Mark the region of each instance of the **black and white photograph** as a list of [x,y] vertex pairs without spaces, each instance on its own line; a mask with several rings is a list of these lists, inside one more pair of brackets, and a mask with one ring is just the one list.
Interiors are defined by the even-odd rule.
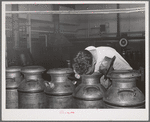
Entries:
[[2,1],[2,22],[1,59],[1,93],[2,121],[26,121],[30,120],[39,121],[51,121],[55,120],[60,121],[68,120],[77,121],[119,121],[128,121],[126,120],[135,121],[149,120],[149,1]]

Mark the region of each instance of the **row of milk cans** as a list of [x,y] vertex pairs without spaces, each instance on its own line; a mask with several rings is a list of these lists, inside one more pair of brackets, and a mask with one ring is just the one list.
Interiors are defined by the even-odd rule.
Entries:
[[100,77],[103,75],[99,73],[94,73],[91,75],[85,75],[81,76],[81,83],[79,84],[69,78],[74,74],[73,70],[70,68],[58,68],[50,69],[46,72],[51,76],[51,81],[47,81],[42,78],[42,74],[47,70],[43,67],[39,66],[28,66],[24,67],[13,66],[6,68],[6,109],[32,109],[51,108],[55,109],[76,108],[133,108],[144,108],[145,104],[145,99],[143,94],[136,86],[137,78],[141,75],[135,71],[121,71],[123,72],[117,71],[113,72],[109,77],[110,77],[112,81],[112,85],[106,90],[100,83]]

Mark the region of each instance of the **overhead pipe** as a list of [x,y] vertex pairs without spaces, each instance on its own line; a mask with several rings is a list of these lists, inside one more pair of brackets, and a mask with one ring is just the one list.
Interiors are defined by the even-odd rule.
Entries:
[[[31,30],[31,32],[39,32],[50,33],[54,33],[54,31],[50,31],[38,30]],[[70,31],[64,31],[59,33],[66,34],[68,33],[69,34],[76,34],[76,31],[68,32]],[[5,30],[12,31],[12,29],[11,29],[7,29]],[[21,31],[21,30],[22,29],[18,30]]]
[[141,9],[140,10],[136,10],[124,11],[97,11],[85,12],[87,11],[83,12],[70,12],[72,11],[68,12],[58,11],[59,12],[55,11],[34,11],[36,12],[32,11],[23,11],[17,12],[7,11],[6,14],[16,14],[14,13],[23,14],[28,14],[26,13],[35,14],[49,14],[47,15],[52,14],[110,14],[123,13],[127,13],[142,12],[146,10]]
[[67,10],[67,11],[65,10],[61,11],[57,10],[53,11],[5,11],[6,14],[13,14],[17,13],[20,14],[26,14],[28,13],[33,14],[31,13],[36,14],[105,14],[120,13],[129,13],[134,12],[145,11],[145,7],[137,7],[139,8],[134,8],[118,9],[111,9],[95,10]]

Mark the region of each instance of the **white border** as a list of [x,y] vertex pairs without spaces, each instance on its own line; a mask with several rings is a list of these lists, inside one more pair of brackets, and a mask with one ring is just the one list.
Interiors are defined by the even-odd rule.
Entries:
[[39,4],[107,4],[105,3],[110,4],[108,3],[114,4],[118,3],[119,5],[119,3],[124,4],[140,4],[149,3],[146,1],[91,1],[93,2],[89,1],[44,1],[46,2],[40,1],[6,1],[2,3],[9,4],[28,4],[26,3],[31,4],[36,4],[34,3]]
[[[130,121],[135,120],[133,121],[147,120],[149,119],[148,115],[149,115],[149,68],[149,5],[147,1],[142,1],[144,2],[138,1],[99,1],[71,1],[48,1],[44,2],[36,1],[28,1],[30,2],[25,1],[19,2],[21,1],[9,1],[5,2],[2,2],[2,58],[3,56],[2,63],[2,93],[2,120],[13,121],[32,120],[37,121],[41,121],[45,120],[49,121],[56,120],[74,120],[72,121],[79,120],[77,121],[84,120],[88,120],[86,121],[93,120],[102,120],[106,121],[107,120],[111,121],[114,120],[114,121],[121,120],[125,121],[128,120]],[[5,58],[5,47],[6,43],[5,36],[5,5],[8,4],[12,4],[10,3],[15,4],[28,4],[26,3],[33,4],[61,4],[89,4],[98,4],[102,3],[106,4],[110,3],[114,3],[125,4],[123,3],[130,4],[135,4],[142,3],[146,5],[145,14],[145,21],[146,33],[145,31],[146,41],[145,45],[146,51],[146,56],[145,54],[146,60],[146,109],[123,109],[119,110],[113,109],[83,109],[79,110],[75,109],[38,109],[34,110],[28,109],[22,110],[18,109],[14,110],[5,109]]]

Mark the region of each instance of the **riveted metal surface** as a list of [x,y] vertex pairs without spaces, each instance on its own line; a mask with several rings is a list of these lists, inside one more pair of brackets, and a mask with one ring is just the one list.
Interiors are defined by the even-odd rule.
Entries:
[[7,89],[6,94],[6,109],[17,109],[18,107],[18,94],[17,89]]
[[87,109],[101,108],[105,108],[105,104],[102,99],[100,100],[87,100],[74,98],[74,108]]
[[21,109],[28,108],[45,108],[46,104],[46,100],[44,92],[44,88],[42,84],[42,82],[33,80],[28,80],[30,81],[25,80],[19,85],[18,90],[18,104],[19,108],[23,108]]
[[54,95],[47,95],[49,94],[46,95],[47,99],[47,108],[60,109],[62,108],[65,109],[69,108],[67,109],[73,108],[73,101],[74,103],[72,95],[64,95],[60,96],[62,95],[58,96]]
[[29,93],[22,92],[18,92],[18,102],[19,100],[18,107],[21,109],[35,109],[46,108],[46,104],[44,92]]
[[120,106],[107,103],[105,104],[106,108],[115,109],[135,109],[139,108],[137,109],[144,108],[145,108],[145,104],[143,104],[143,103],[138,105],[132,106]]

